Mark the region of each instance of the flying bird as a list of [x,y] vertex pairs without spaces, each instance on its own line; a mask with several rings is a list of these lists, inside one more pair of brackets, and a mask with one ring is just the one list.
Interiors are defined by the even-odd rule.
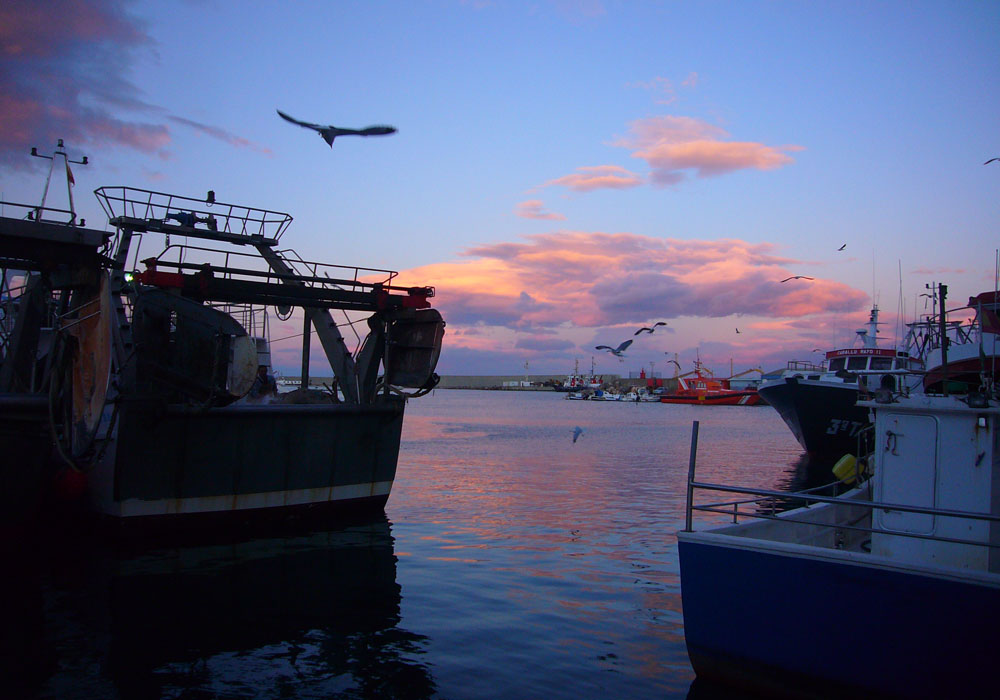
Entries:
[[737,328],[735,329],[737,334],[741,334],[741,330],[740,332],[739,328]]
[[576,425],[573,430],[573,443],[575,443],[579,437],[584,432],[583,429]]
[[675,364],[679,370],[681,368],[680,364],[675,360],[668,360],[668,362]]
[[813,280],[814,278],[806,276],[798,275],[794,276],[792,276],[785,279],[781,280],[781,283],[787,282],[787,281],[796,279],[800,279]]
[[656,327],[668,325],[666,322],[657,322],[651,327],[643,327],[638,330],[634,333],[634,336],[638,336],[640,334],[644,332],[653,333]]
[[388,135],[398,131],[395,127],[384,125],[375,125],[366,127],[362,129],[339,128],[331,125],[327,126],[300,121],[293,118],[277,109],[276,112],[285,120],[297,125],[314,130],[319,133],[324,140],[332,148],[334,139],[339,136],[350,135],[368,136],[379,135]]
[[843,251],[846,247],[846,243],[837,249],[839,251]]
[[622,353],[632,344],[633,340],[630,339],[623,342],[616,348],[612,348],[609,346],[603,345],[595,346],[595,349],[601,349],[608,350],[612,354],[620,358],[622,357]]
[[993,158],[985,162],[984,165],[988,164],[994,161],[1000,161],[1000,157],[996,157],[998,158]]

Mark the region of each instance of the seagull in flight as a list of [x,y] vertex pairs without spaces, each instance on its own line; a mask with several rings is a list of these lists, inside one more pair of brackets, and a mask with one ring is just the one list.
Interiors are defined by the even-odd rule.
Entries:
[[622,359],[622,353],[632,344],[633,340],[630,339],[623,342],[616,348],[612,348],[609,346],[603,345],[595,346],[595,349],[601,349],[608,350],[612,354]]
[[661,326],[667,326],[667,322],[660,322],[655,323],[652,327],[643,327],[638,330],[634,333],[634,336],[638,336],[640,334],[644,332],[653,333],[656,327]]
[[839,251],[843,251],[846,247],[846,243],[837,249]]
[[300,121],[293,118],[277,109],[276,112],[285,120],[297,125],[314,130],[319,133],[324,140],[332,148],[334,139],[339,136],[350,135],[368,136],[393,134],[398,130],[394,127],[385,125],[375,125],[366,127],[362,129],[339,128],[331,125],[327,126]]
[[575,443],[579,437],[584,432],[583,429],[576,425],[573,430],[573,443]]
[[737,334],[741,334],[741,332],[738,327],[735,329]]
[[993,158],[985,162],[984,165],[988,164],[994,161],[1000,161],[1000,157],[996,157],[998,158]]
[[799,279],[814,280],[814,278],[806,276],[798,275],[794,276],[792,276],[785,279],[781,280],[781,284],[790,280]]
[[678,370],[681,368],[680,364],[675,360],[672,359],[667,361],[674,364],[677,366]]

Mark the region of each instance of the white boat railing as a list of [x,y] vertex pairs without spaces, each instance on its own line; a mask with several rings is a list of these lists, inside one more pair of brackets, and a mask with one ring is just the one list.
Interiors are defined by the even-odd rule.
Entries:
[[[739,517],[779,521],[786,524],[798,524],[821,528],[880,534],[965,545],[971,545],[1000,549],[1000,544],[917,532],[891,530],[841,522],[825,523],[788,516],[788,508],[778,509],[778,502],[798,502],[797,508],[822,503],[850,506],[859,509],[894,511],[1000,524],[1000,515],[875,501],[856,498],[846,499],[842,496],[826,496],[817,492],[841,483],[837,482],[805,490],[793,492],[702,482],[695,479],[699,421],[693,421],[685,516],[685,532],[693,532],[693,515],[695,511],[725,515],[732,518],[734,524],[739,524]],[[700,490],[754,496],[749,498],[712,503],[694,504],[694,492]],[[756,510],[739,510],[744,505],[756,505]]]

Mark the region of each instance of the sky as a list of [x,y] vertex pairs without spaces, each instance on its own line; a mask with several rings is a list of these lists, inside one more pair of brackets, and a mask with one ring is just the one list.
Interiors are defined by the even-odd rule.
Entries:
[[[995,286],[1000,202],[1000,158],[1000,2],[631,2],[607,0],[430,0],[425,2],[47,1],[8,0],[0,5],[0,192],[6,202],[38,203],[48,163],[27,155],[33,145],[47,153],[63,137],[72,159],[87,155],[90,165],[74,167],[76,211],[99,229],[105,219],[91,191],[105,185],[124,185],[200,198],[213,189],[219,201],[291,213],[295,220],[281,242],[308,260],[399,271],[403,283],[433,286],[447,327],[438,373],[494,375],[568,373],[574,365],[608,374],[672,374],[674,357],[688,371],[697,357],[720,377],[758,367],[769,371],[853,343],[874,302],[881,310],[880,345],[901,340],[900,324],[925,311],[925,284],[946,283],[952,307]],[[399,130],[391,136],[338,138],[330,148],[317,134],[281,120],[277,108],[300,120],[353,128],[388,123]],[[635,340],[622,361],[594,347]],[[275,356],[293,371],[294,342]],[[667,323],[651,334],[634,332],[659,320]]]

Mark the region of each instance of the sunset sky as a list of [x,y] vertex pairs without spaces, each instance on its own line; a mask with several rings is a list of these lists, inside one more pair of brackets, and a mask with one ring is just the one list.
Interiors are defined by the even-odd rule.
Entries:
[[[0,189],[5,201],[37,203],[44,181],[44,163],[27,155],[33,145],[48,152],[63,137],[74,159],[87,154],[92,164],[75,168],[77,209],[91,226],[104,224],[92,189],[120,184],[202,198],[211,188],[219,200],[288,212],[296,218],[282,241],[307,259],[400,271],[404,282],[436,286],[435,303],[448,322],[440,374],[518,374],[564,373],[595,358],[598,373],[667,372],[674,352],[687,370],[696,354],[719,374],[822,357],[813,350],[849,345],[875,300],[882,310],[882,344],[892,345],[901,306],[908,321],[924,308],[925,283],[946,283],[954,306],[994,286],[1000,223],[1000,162],[983,164],[1000,153],[1000,2],[631,2],[607,0],[434,0],[425,2],[5,1],[0,6]],[[393,124],[399,133],[373,138],[341,137],[330,149],[316,134],[279,119],[276,108],[298,119],[347,127]],[[636,338],[623,363],[593,346],[617,345],[656,320],[669,324]],[[779,282],[794,274],[815,279]]]

